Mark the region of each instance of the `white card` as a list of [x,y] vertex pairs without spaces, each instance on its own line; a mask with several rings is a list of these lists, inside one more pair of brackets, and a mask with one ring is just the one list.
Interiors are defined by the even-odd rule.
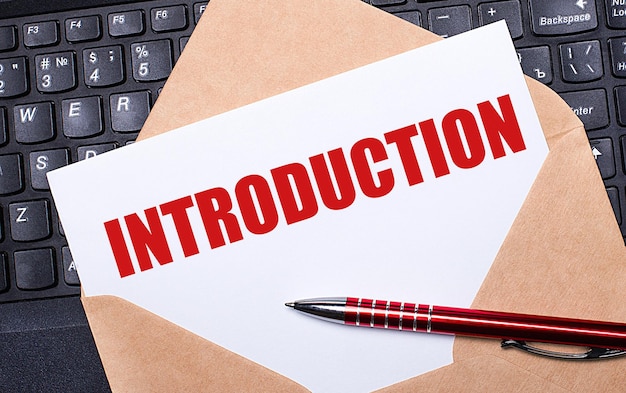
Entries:
[[[364,391],[380,388],[452,362],[452,337],[359,328],[326,323],[286,308],[283,303],[307,297],[352,296],[466,307],[472,302],[547,154],[547,146],[505,24],[501,21],[226,113],[49,173],[49,180],[86,296],[115,295],[125,299],[218,344],[282,374],[316,392]],[[329,182],[325,170],[338,178]]]

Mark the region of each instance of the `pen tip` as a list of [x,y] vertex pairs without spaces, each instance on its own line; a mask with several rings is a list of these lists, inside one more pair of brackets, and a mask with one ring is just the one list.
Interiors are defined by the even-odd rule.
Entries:
[[292,308],[296,307],[295,306],[294,302],[288,302],[284,304],[286,305],[285,306]]

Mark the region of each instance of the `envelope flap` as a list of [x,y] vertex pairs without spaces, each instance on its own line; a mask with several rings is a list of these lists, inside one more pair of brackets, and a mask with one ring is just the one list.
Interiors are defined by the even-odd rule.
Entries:
[[145,392],[176,391],[183,392],[228,391],[306,392],[304,388],[292,381],[247,359],[243,358],[129,302],[113,296],[82,297],[82,302],[113,392]]
[[[539,85],[530,87],[543,124],[554,137],[550,142],[550,153],[484,282],[472,306],[476,308],[568,317],[626,322],[626,303],[617,300],[616,295],[622,292],[622,284],[626,279],[626,270],[623,265],[626,258],[626,249],[590,148],[584,128],[580,125],[568,131],[559,132],[559,117],[566,124],[574,114],[567,108],[568,113],[558,113],[562,103],[558,96],[541,92],[549,89]],[[599,386],[617,386],[625,381],[626,362],[622,360],[594,362],[576,362],[560,361],[532,356],[517,350],[501,350],[497,341],[460,339],[455,340],[455,361],[489,353],[507,360],[573,391],[595,390]]]
[[474,392],[501,392],[514,393],[518,392],[528,393],[537,392],[566,393],[566,390],[552,383],[517,366],[495,356],[484,355],[470,358],[460,361],[456,361],[452,364],[415,378],[396,384],[384,389],[385,393],[414,393],[417,386],[426,387],[428,392],[436,393],[461,392],[469,393]]

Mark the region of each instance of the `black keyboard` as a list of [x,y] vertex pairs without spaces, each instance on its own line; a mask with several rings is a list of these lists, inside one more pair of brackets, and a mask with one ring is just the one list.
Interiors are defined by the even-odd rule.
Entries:
[[147,1],[94,8],[78,9],[7,19],[0,16],[0,302],[80,294],[79,281],[49,190],[46,173],[64,165],[89,158],[132,142],[137,136],[153,104],[207,4],[200,1]]
[[[49,189],[45,174],[51,170],[126,145],[134,140],[207,4],[200,1],[108,1],[106,6],[94,6],[100,2],[88,0],[81,3],[92,7],[57,11],[51,9],[57,2],[31,2],[34,8],[7,6],[8,15],[27,14],[19,17],[0,16],[0,303],[30,299],[79,295],[79,281]],[[501,19],[507,20],[524,72],[559,92],[585,124],[596,160],[622,233],[626,233],[622,211],[626,204],[626,176],[625,172],[626,128],[626,30],[626,0],[518,0],[484,1],[367,0],[366,2],[446,37]]]

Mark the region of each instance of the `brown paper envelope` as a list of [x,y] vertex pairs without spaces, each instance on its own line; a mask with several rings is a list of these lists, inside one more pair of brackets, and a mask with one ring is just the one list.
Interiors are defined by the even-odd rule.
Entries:
[[[435,41],[439,38],[428,32],[356,0],[307,0],[239,2],[212,0],[170,77],[139,136],[140,140],[205,118]],[[620,283],[626,279],[625,249],[581,124],[565,103],[553,91],[529,79],[530,89],[551,150],[547,159],[489,274],[475,299],[473,307],[509,311],[626,321],[626,304],[621,299]],[[288,379],[222,348],[119,298],[103,296],[82,299],[110,384],[115,392],[157,392],[246,391],[293,392],[306,390]],[[453,364],[389,387],[384,391],[505,391],[509,392],[618,391],[626,377],[626,358],[593,362],[572,362],[544,359],[515,350],[500,350],[498,340],[456,338]]]

